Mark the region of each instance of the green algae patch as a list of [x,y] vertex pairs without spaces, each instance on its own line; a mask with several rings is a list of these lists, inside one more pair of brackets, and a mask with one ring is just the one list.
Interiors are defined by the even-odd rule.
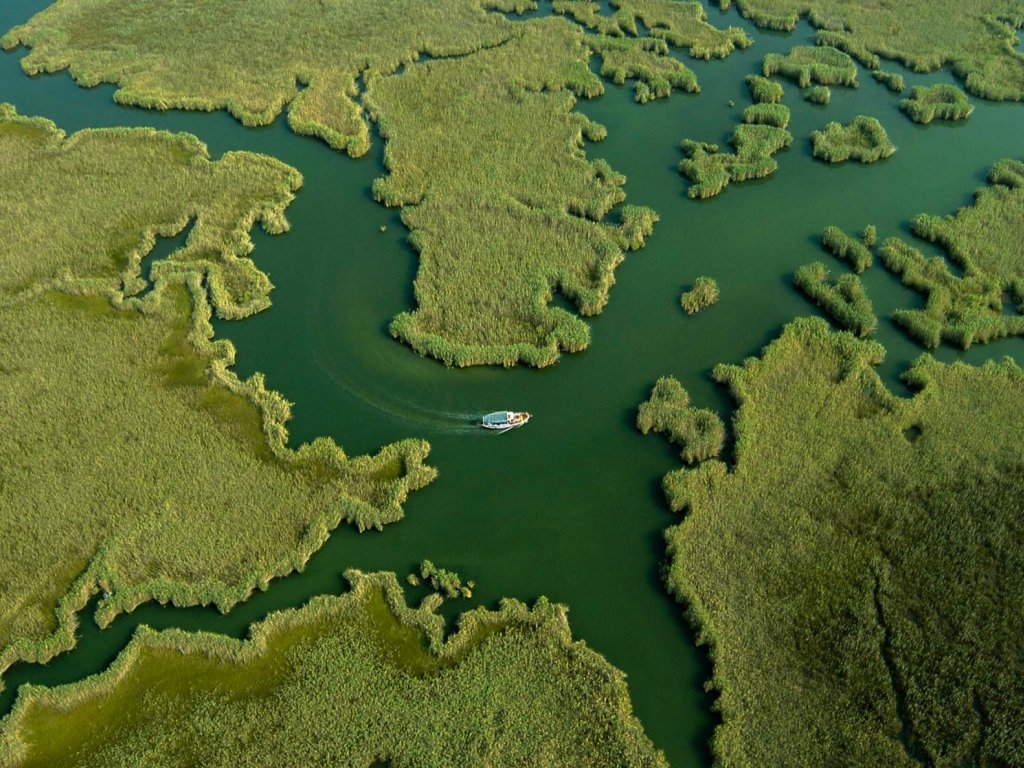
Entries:
[[723,765],[1016,765],[1024,759],[1017,721],[1024,702],[1019,684],[1019,639],[1024,631],[1024,558],[1021,553],[1024,460],[1020,451],[1024,371],[1011,361],[977,367],[942,364],[923,356],[904,376],[918,394],[906,400],[891,395],[873,370],[885,354],[880,345],[832,330],[818,318],[795,321],[757,357],[739,366],[719,366],[713,376],[727,387],[738,405],[732,423],[735,444],[732,464],[714,458],[667,475],[663,484],[671,508],[685,514],[681,523],[665,532],[670,563],[666,581],[709,650],[722,721],[710,742],[717,762]]
[[531,764],[665,767],[633,714],[623,675],[583,644],[572,640],[564,608],[541,599],[532,607],[507,599],[496,612],[478,608],[460,616],[457,631],[446,639],[433,601],[414,609],[407,607],[394,575],[348,572],[352,589],[346,595],[317,597],[303,608],[275,614],[253,627],[250,640],[238,641],[211,634],[141,629],[109,670],[81,682],[52,689],[30,686],[23,689],[11,715],[0,726],[0,764],[14,768],[54,765],[99,767],[158,762],[167,765],[235,763],[276,764],[284,754],[295,765],[330,763],[367,766],[379,761],[428,768],[471,764],[514,767]]
[[[1017,0],[975,0],[967,5],[957,0],[911,0],[894,4],[865,3],[858,0],[735,0],[742,14],[759,26],[779,30],[793,30],[803,14],[820,30],[817,42],[845,50],[870,69],[879,69],[881,58],[898,61],[918,72],[933,72],[947,66],[965,82],[968,91],[984,98],[999,100],[1024,100],[1024,58],[1018,49],[1019,39],[1017,32],[1024,24],[1024,11]],[[723,7],[731,6],[732,0],[718,0]]]
[[812,131],[811,140],[814,157],[830,163],[838,163],[854,160],[864,163],[873,163],[890,156],[896,151],[884,128],[876,118],[859,115],[850,124],[846,125],[831,121],[822,131]]
[[965,93],[959,88],[950,84],[937,84],[933,86],[913,86],[910,98],[901,100],[900,107],[915,123],[927,124],[936,119],[948,121],[966,120],[974,110]]
[[[0,131],[0,168],[13,183],[0,189],[0,208],[24,212],[10,219],[0,249],[0,397],[7,421],[0,439],[0,533],[7,545],[0,573],[0,672],[16,660],[43,661],[74,644],[75,615],[97,591],[103,593],[96,618],[101,624],[149,599],[182,605],[211,604],[225,611],[273,578],[300,568],[341,521],[372,529],[400,519],[406,494],[432,480],[435,471],[423,464],[429,446],[419,440],[396,443],[369,457],[350,457],[326,438],[292,450],[286,444],[290,405],[257,375],[242,382],[231,370],[235,351],[228,341],[212,339],[211,316],[242,317],[269,305],[270,280],[251,263],[249,231],[257,222],[273,233],[285,230],[284,211],[302,180],[293,169],[263,156],[232,152],[213,162],[196,138],[147,130],[93,130],[66,137],[51,123],[19,117],[10,106],[0,106],[0,125],[28,125],[32,131]],[[158,236],[179,233],[194,219],[184,246],[151,266],[152,286],[140,276],[140,264]],[[117,254],[124,271],[111,272],[112,252],[132,245],[132,251]]]
[[926,297],[926,308],[896,311],[892,319],[921,344],[933,350],[943,341],[964,348],[1009,336],[1024,336],[1024,242],[1021,237],[1024,226],[1024,162],[1003,159],[991,169],[988,186],[977,191],[973,203],[960,209],[952,216],[919,215],[911,224],[914,235],[941,246],[947,258],[961,270],[961,275],[954,274],[943,257],[927,257],[917,248],[897,238],[887,239],[878,252],[883,264],[908,286]]

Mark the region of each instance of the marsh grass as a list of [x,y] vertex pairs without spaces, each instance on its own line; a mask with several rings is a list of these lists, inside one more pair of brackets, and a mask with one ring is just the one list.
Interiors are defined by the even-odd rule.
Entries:
[[[214,162],[196,138],[147,130],[90,130],[66,138],[50,121],[19,117],[10,106],[1,105],[0,118],[0,139],[1,208],[24,212],[6,220],[0,258],[0,396],[7,424],[0,438],[0,465],[5,468],[0,491],[0,531],[6,547],[0,580],[0,672],[18,659],[40,662],[73,645],[76,613],[97,592],[103,592],[96,619],[102,624],[146,601],[215,605],[225,611],[274,578],[299,569],[341,521],[372,529],[400,519],[406,494],[432,480],[435,471],[423,464],[428,444],[413,440],[392,444],[373,457],[349,457],[332,440],[320,439],[293,450],[287,446],[290,405],[258,375],[242,382],[231,370],[235,352],[229,341],[213,339],[210,316],[243,317],[269,305],[270,282],[251,262],[249,230],[258,222],[275,234],[287,229],[284,211],[302,180],[295,170],[264,156],[233,152]],[[152,290],[140,274],[140,263],[159,236],[183,231],[191,218],[195,220],[183,247],[151,266]]]
[[771,175],[778,167],[773,155],[792,145],[792,136],[788,130],[771,125],[743,123],[735,129],[730,142],[736,150],[732,153],[721,153],[717,145],[687,139],[682,142],[684,157],[679,166],[680,173],[691,182],[688,191],[688,197],[704,199],[718,195],[732,182],[739,182]]
[[890,156],[895,152],[895,146],[891,143],[885,130],[878,120],[872,117],[857,115],[849,125],[843,125],[837,122],[830,122],[823,131],[813,131],[811,137],[814,157],[830,163],[838,163],[850,160],[856,160],[862,163],[872,163]]
[[[962,275],[954,275],[942,257],[927,258],[916,248],[896,238],[886,239],[879,252],[883,264],[908,286],[926,297],[926,307],[919,310],[898,310],[893,319],[923,345],[932,349],[944,341],[964,348],[1008,336],[1024,335],[1024,241],[1024,162],[1003,159],[989,173],[989,186],[977,191],[973,203],[960,209],[952,216],[918,216],[911,225],[915,235],[940,246],[950,261],[960,268]],[[1004,304],[1008,301],[1015,305],[1016,314],[1004,313]]]
[[[800,17],[806,14],[811,24],[820,29],[817,42],[847,51],[870,69],[879,69],[881,58],[900,62],[918,72],[933,72],[947,66],[964,81],[968,91],[984,98],[999,100],[1024,100],[1024,57],[1019,50],[1018,30],[1024,27],[1024,12],[1017,0],[909,0],[892,4],[865,3],[860,0],[735,0],[742,14],[760,27],[789,31],[795,28]],[[728,7],[732,0],[718,0],[722,6]]]
[[410,609],[393,574],[347,573],[352,589],[342,596],[318,596],[303,608],[276,613],[252,627],[251,638],[241,641],[214,634],[141,629],[109,669],[80,682],[53,689],[27,685],[0,729],[0,765],[22,768],[54,766],[99,768],[146,764],[245,765],[371,765],[383,758],[396,765],[438,768],[471,764],[516,767],[538,763],[561,765],[665,767],[664,757],[650,744],[632,711],[624,676],[593,651],[571,637],[565,608],[540,598],[531,609],[516,600],[503,600],[498,610],[475,609],[459,616],[457,631],[447,638],[434,599]]
[[794,277],[794,284],[833,320],[841,329],[849,331],[861,337],[873,334],[877,328],[877,319],[872,304],[862,283],[856,275],[844,274],[834,281],[829,281],[828,270],[820,261],[797,268]]
[[870,72],[873,78],[887,87],[889,91],[897,94],[905,91],[906,87],[905,80],[901,74],[889,72],[877,69]]
[[[1024,634],[1024,561],[1020,553],[1024,466],[1020,450],[1024,372],[1010,360],[978,367],[942,364],[922,356],[903,377],[918,392],[911,398],[894,397],[872,369],[885,355],[881,346],[829,328],[818,318],[794,321],[758,356],[739,366],[719,366],[714,374],[736,400],[734,467],[714,458],[667,475],[663,484],[671,509],[684,513],[683,522],[667,530],[668,583],[709,652],[721,721],[710,743],[720,765],[1016,765],[1024,759],[1016,717],[1024,705],[1017,638]],[[667,401],[684,403],[675,391]]]
[[759,75],[748,75],[745,81],[749,89],[752,100],[757,104],[773,104],[781,102],[784,94],[784,89],[781,83],[776,82]]
[[963,91],[954,85],[941,83],[931,86],[913,86],[910,99],[901,100],[899,108],[917,123],[927,124],[936,119],[949,121],[966,120],[972,113],[974,108]]
[[681,449],[681,457],[685,463],[691,464],[717,457],[722,449],[725,437],[725,428],[720,418],[713,411],[691,407],[689,394],[674,377],[663,377],[658,379],[648,400],[639,407],[636,423],[642,434],[659,433]]
[[790,109],[784,105],[775,103],[757,103],[744,109],[742,119],[744,123],[751,124],[768,125],[787,130],[790,120]]
[[712,278],[701,276],[695,279],[693,287],[681,295],[680,303],[684,311],[689,315],[693,315],[714,305],[718,301],[720,294],[717,282]]
[[846,261],[858,275],[873,264],[873,259],[870,247],[874,245],[877,234],[875,227],[871,226],[865,228],[862,242],[850,236],[837,227],[829,226],[823,231],[822,240],[823,248],[839,259]]
[[856,64],[845,52],[832,47],[816,46],[796,46],[787,54],[770,53],[765,56],[763,64],[763,76],[781,75],[797,83],[800,88],[807,88],[812,85],[858,87]]
[[831,99],[831,91],[829,87],[821,85],[814,85],[804,90],[804,97],[809,103],[820,105],[826,105],[830,103]]

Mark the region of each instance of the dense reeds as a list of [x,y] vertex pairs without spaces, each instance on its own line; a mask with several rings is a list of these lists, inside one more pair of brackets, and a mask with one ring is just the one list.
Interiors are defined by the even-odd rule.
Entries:
[[[293,449],[286,445],[290,405],[258,375],[242,382],[231,370],[235,352],[229,341],[212,339],[211,314],[241,318],[269,305],[270,281],[251,262],[249,230],[257,223],[275,234],[287,229],[284,211],[302,180],[296,171],[268,157],[232,152],[213,163],[197,138],[145,130],[89,130],[66,139],[50,121],[18,117],[10,106],[0,106],[1,209],[22,212],[7,218],[0,246],[0,387],[6,427],[0,435],[0,534],[5,544],[0,580],[0,672],[17,659],[43,661],[74,643],[75,614],[95,592],[104,592],[97,617],[101,624],[147,600],[229,608],[276,577],[300,568],[340,522],[373,529],[402,518],[405,495],[433,479],[434,470],[424,465],[428,444],[412,440],[390,445],[374,457],[349,457],[329,438]],[[157,237],[182,232],[195,219],[184,247],[151,266],[152,287],[141,277],[140,264]]]
[[717,303],[720,293],[717,282],[712,278],[701,276],[695,279],[693,287],[682,294],[680,301],[683,310],[689,315],[693,315]]
[[819,46],[796,46],[787,54],[770,53],[765,56],[763,64],[763,76],[770,77],[776,74],[794,80],[802,89],[813,85],[857,87],[857,72],[855,63],[846,53],[835,48]]
[[840,163],[851,159],[864,163],[871,163],[888,157],[896,151],[882,125],[875,118],[859,115],[848,125],[843,125],[837,122],[830,122],[823,131],[813,131],[811,137],[814,157],[830,163]]
[[[973,0],[966,4],[956,0],[909,0],[892,4],[865,3],[860,0],[735,0],[742,14],[762,27],[780,30],[794,30],[800,15],[806,14],[812,24],[820,29],[819,42],[845,50],[870,69],[879,69],[881,58],[898,61],[919,72],[933,72],[947,65],[964,81],[968,91],[981,97],[999,100],[1024,100],[1024,56],[1020,52],[1017,31],[1024,26],[1024,12],[1015,0]],[[732,0],[719,0],[721,5],[728,6]]]
[[877,319],[871,302],[859,278],[851,274],[843,274],[833,282],[829,281],[827,268],[819,261],[797,268],[794,277],[794,284],[843,329],[862,337],[873,334],[877,327]]
[[411,573],[408,581],[413,586],[417,586],[422,583],[428,584],[434,592],[450,599],[462,597],[468,598],[472,596],[472,589],[475,585],[473,581],[468,581],[464,584],[458,573],[435,565],[431,560],[423,560],[419,568],[418,576]]
[[662,40],[654,38],[635,39],[593,36],[587,39],[587,45],[603,61],[599,73],[617,84],[624,84],[628,78],[634,80],[635,101],[645,103],[652,100],[669,96],[674,87],[695,94],[699,89],[695,74],[679,60],[669,55],[666,43]]
[[746,81],[752,100],[758,104],[773,104],[781,102],[784,94],[784,89],[781,83],[776,82],[759,75],[747,75]]
[[736,400],[734,466],[712,459],[666,476],[665,489],[672,509],[686,514],[666,535],[670,564],[666,581],[709,650],[721,722],[711,741],[717,764],[735,766],[821,766],[1018,765],[1024,763],[1018,716],[1024,707],[1018,639],[1024,635],[1024,560],[1020,557],[1021,509],[1024,504],[1024,462],[1019,443],[1024,424],[1024,372],[1011,361],[983,366],[945,365],[923,356],[904,377],[918,392],[912,399],[892,396],[872,369],[885,355],[880,345],[830,330],[820,318],[795,321],[755,359],[714,371]]
[[804,90],[804,98],[811,103],[821,105],[826,105],[830,103],[831,97],[831,91],[829,87],[821,85],[814,85]]
[[732,153],[719,152],[717,145],[685,140],[681,144],[685,159],[679,164],[680,171],[691,183],[687,193],[690,198],[709,198],[721,193],[730,183],[765,177],[773,173],[778,167],[773,155],[792,144],[792,136],[787,130],[768,125],[741,124],[736,128],[730,141],[736,151]]
[[783,129],[788,128],[790,117],[790,111],[788,107],[782,104],[774,103],[759,103],[746,107],[742,115],[743,122],[749,124],[771,125]]
[[903,76],[897,73],[893,73],[878,69],[871,72],[873,78],[887,87],[892,93],[901,93],[905,90],[906,86]]
[[927,258],[917,249],[897,239],[886,240],[879,252],[884,265],[899,276],[906,285],[923,294],[927,299],[925,309],[899,310],[893,318],[925,347],[934,348],[943,341],[965,348],[1010,335],[1024,335],[1024,238],[1024,163],[1005,159],[995,165],[989,175],[990,185],[977,191],[973,204],[963,207],[952,216],[918,216],[913,223],[914,234],[942,247],[950,261],[960,268],[962,275],[954,275],[942,257]]
[[713,458],[719,455],[724,443],[725,429],[721,420],[712,410],[691,408],[689,394],[674,377],[662,377],[657,381],[649,399],[640,406],[636,423],[643,434],[654,432],[662,434],[680,448],[683,461],[688,464]]
[[834,226],[829,226],[823,231],[822,244],[824,248],[836,257],[849,263],[855,272],[859,274],[872,265],[872,255],[870,247],[874,245],[877,234],[873,226],[866,227],[863,236],[863,242],[847,234],[839,228]]
[[954,85],[941,83],[931,86],[913,86],[910,98],[901,100],[899,108],[917,123],[927,124],[936,119],[952,121],[965,120],[972,114],[974,108],[963,91]]
[[632,711],[624,676],[583,643],[572,639],[564,608],[540,598],[531,609],[516,600],[503,600],[499,610],[476,609],[460,615],[457,631],[444,639],[444,622],[431,599],[416,609],[409,608],[393,574],[348,573],[353,590],[343,596],[318,596],[303,608],[273,614],[253,627],[250,639],[242,641],[215,634],[141,629],[108,670],[78,683],[51,689],[27,685],[0,731],[0,764],[8,768],[59,766],[66,768],[124,768],[143,765],[368,766],[383,763],[414,768],[478,765],[517,767],[535,765],[664,768],[665,760],[647,738]]

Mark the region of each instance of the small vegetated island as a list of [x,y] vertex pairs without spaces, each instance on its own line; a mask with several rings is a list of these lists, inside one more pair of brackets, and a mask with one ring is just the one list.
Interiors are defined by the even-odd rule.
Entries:
[[897,150],[889,139],[885,130],[876,118],[859,115],[848,125],[843,125],[837,122],[831,122],[821,131],[814,131],[811,136],[814,157],[833,164],[853,160],[863,163],[872,163],[890,156]]
[[663,484],[671,507],[686,516],[665,534],[671,566],[666,579],[710,652],[722,721],[711,742],[716,761],[723,765],[1019,765],[1024,759],[1018,716],[1024,707],[1019,640],[1024,632],[1024,558],[1021,553],[1024,460],[1019,447],[1024,371],[1010,361],[978,367],[920,359],[904,376],[919,392],[909,400],[891,395],[872,369],[885,355],[880,345],[835,330],[817,318],[795,321],[754,360],[714,370],[735,398],[733,462],[718,459],[724,427],[714,413],[691,408],[684,389],[672,379],[660,381],[637,419],[641,430],[662,432],[679,445],[689,466],[667,475]]
[[564,608],[541,599],[531,608],[509,599],[496,611],[477,609],[461,615],[456,633],[443,639],[444,620],[432,611],[437,599],[411,610],[393,574],[349,573],[352,590],[341,596],[320,596],[301,609],[277,613],[253,627],[251,639],[240,641],[212,634],[142,629],[108,670],[85,681],[53,689],[28,687],[0,729],[0,764],[6,768],[115,768],[128,765],[396,765],[429,768],[482,765],[516,768],[528,765],[666,767],[665,759],[650,743],[632,712],[623,675],[570,634]]
[[[573,111],[576,98],[600,95],[603,81],[587,67],[592,54],[602,58],[601,73],[617,81],[636,79],[638,101],[698,87],[692,72],[666,51],[670,44],[701,58],[718,57],[751,43],[741,29],[712,27],[699,3],[670,0],[616,0],[613,20],[600,16],[592,3],[560,2],[555,9],[562,17],[516,21],[494,11],[522,11],[536,6],[527,0],[444,0],[427,4],[405,0],[354,0],[345,4],[176,0],[140,10],[137,0],[61,0],[3,38],[5,46],[31,46],[22,66],[30,73],[69,69],[79,83],[116,82],[118,102],[158,108],[225,108],[247,124],[266,124],[287,108],[289,125],[356,156],[368,151],[371,120],[385,139],[387,175],[373,189],[385,205],[400,206],[421,266],[415,282],[416,310],[396,316],[390,330],[417,350],[452,365],[553,363],[561,351],[579,351],[589,344],[589,327],[576,315],[550,304],[556,290],[574,302],[582,315],[598,314],[606,303],[615,270],[626,251],[641,247],[657,216],[648,209],[624,206],[610,222],[607,215],[624,201],[623,177],[603,162],[586,160],[583,142],[603,138],[604,130]],[[640,36],[641,23],[653,36]],[[132,17],[131,26],[114,22]]]
[[900,102],[900,108],[915,122],[927,124],[936,119],[949,121],[966,120],[974,110],[965,93],[956,86],[948,84],[938,84],[933,86],[913,86],[911,93],[911,97]]

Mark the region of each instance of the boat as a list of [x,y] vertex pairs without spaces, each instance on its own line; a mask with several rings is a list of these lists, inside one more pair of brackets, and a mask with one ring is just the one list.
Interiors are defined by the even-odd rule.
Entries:
[[486,415],[481,418],[480,425],[485,429],[503,431],[523,426],[530,420],[531,416],[528,412],[498,411]]

